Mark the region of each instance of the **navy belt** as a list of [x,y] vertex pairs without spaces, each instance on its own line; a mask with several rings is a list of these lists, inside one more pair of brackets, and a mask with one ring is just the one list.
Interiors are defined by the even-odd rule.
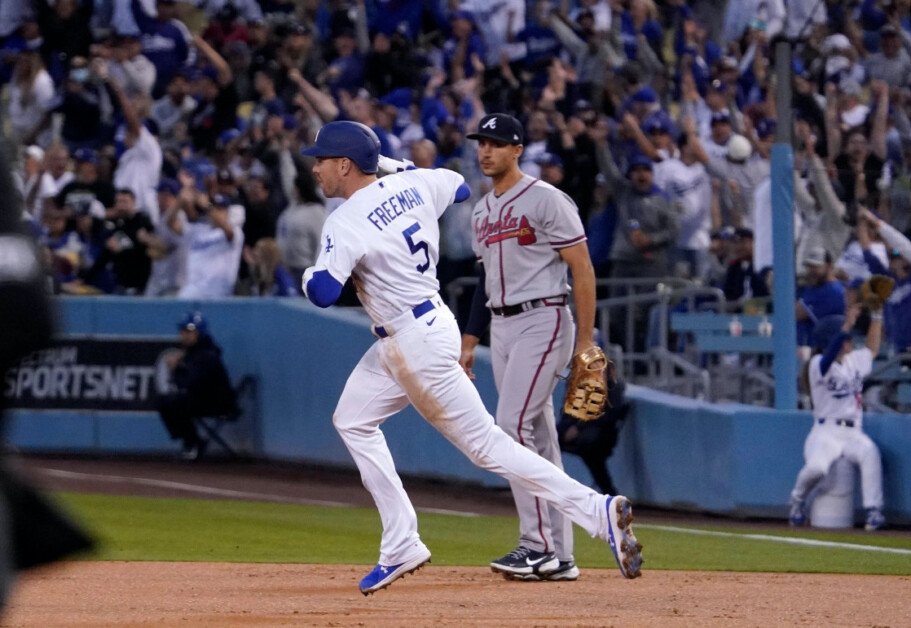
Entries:
[[566,295],[561,296],[527,301],[519,304],[500,307],[491,307],[492,313],[497,316],[506,317],[517,315],[536,308],[550,306],[562,306],[566,304],[567,300]]
[[[428,299],[411,309],[414,318],[417,319],[426,313],[436,308],[432,301]],[[383,326],[376,325],[373,330],[378,338],[386,338],[390,335]]]
[[831,419],[819,418],[817,420],[818,424],[824,424],[828,421],[832,424],[851,428],[855,427],[855,421],[848,419]]

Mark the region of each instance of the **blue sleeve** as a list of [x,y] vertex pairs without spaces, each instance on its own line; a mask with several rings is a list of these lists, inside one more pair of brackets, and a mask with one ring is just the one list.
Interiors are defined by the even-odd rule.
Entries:
[[455,196],[455,202],[463,202],[471,196],[471,190],[468,184],[463,182],[456,191]]
[[470,335],[481,338],[490,324],[491,318],[491,313],[490,309],[486,307],[486,295],[485,291],[486,279],[486,275],[482,264],[478,276],[478,282],[472,299],[471,308],[468,321],[465,327],[464,333]]
[[882,263],[873,253],[868,250],[864,250],[863,253],[864,260],[871,273],[876,274],[880,274],[894,277],[891,271],[886,267]]
[[837,356],[845,340],[850,339],[850,334],[847,332],[841,331],[831,340],[822,357],[820,363],[820,371],[823,376],[826,374]]
[[312,303],[322,308],[326,308],[334,304],[338,299],[342,291],[343,285],[333,278],[327,270],[321,270],[315,272],[307,284],[306,292],[309,299]]
[[154,18],[147,14],[140,1],[141,0],[131,0],[131,8],[134,19],[141,32],[145,34],[152,34],[154,31]]

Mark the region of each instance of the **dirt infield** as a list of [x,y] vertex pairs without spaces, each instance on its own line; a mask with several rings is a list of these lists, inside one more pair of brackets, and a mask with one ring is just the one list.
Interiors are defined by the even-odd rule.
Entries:
[[[584,569],[577,583],[511,583],[485,569],[431,565],[366,599],[357,591],[357,582],[366,572],[366,566],[132,562],[72,562],[29,573],[19,584],[0,626],[18,627],[141,626],[151,627],[190,626],[619,626],[671,627],[711,626],[911,626],[911,577],[675,572],[645,570],[642,579],[624,581],[616,570]],[[247,499],[300,503],[327,500],[370,506],[372,501],[354,474],[325,469],[216,463],[187,466],[160,460],[137,461],[33,458],[24,462],[30,476],[46,489],[82,492]],[[509,515],[515,512],[508,492],[406,480],[406,486],[417,508],[439,508]],[[694,520],[697,516],[637,512],[637,520],[655,522]],[[780,522],[765,522],[771,528],[782,526]]]
[[70,563],[30,575],[20,586],[2,626],[43,628],[62,627],[153,626],[157,628],[196,626],[584,626],[702,627],[827,626],[908,626],[911,619],[911,578],[788,574],[746,574],[651,571],[636,581],[624,581],[615,570],[586,570],[575,583],[511,583],[483,568],[428,567],[365,599],[355,587],[366,568],[362,566],[85,562]]

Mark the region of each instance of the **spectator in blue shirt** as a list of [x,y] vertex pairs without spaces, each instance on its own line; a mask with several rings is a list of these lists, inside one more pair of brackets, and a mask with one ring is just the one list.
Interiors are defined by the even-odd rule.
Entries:
[[192,64],[190,43],[193,39],[186,26],[176,18],[175,0],[156,0],[157,17],[152,17],[146,13],[140,0],[130,0],[134,18],[139,29],[142,46],[142,53],[156,67],[156,80],[153,89],[153,98],[159,98],[163,96],[172,77],[184,67]]
[[896,229],[878,218],[871,211],[861,208],[857,215],[868,228],[875,230],[888,246],[889,266],[885,267],[870,249],[872,240],[867,229],[858,229],[858,238],[863,250],[864,260],[871,273],[889,276],[896,280],[892,294],[884,305],[884,320],[886,336],[896,352],[911,351],[911,316],[908,311],[911,307],[911,241]]
[[834,314],[845,315],[845,290],[843,285],[835,279],[831,255],[821,246],[807,252],[805,263],[808,285],[801,290],[796,305],[797,335],[797,346],[811,346],[813,330],[818,320]]

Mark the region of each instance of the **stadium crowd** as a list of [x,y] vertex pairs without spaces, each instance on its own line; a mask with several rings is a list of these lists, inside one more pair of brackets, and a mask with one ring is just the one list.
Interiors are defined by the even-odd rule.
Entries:
[[[335,205],[321,197],[302,150],[326,122],[344,118],[367,124],[380,136],[383,155],[462,172],[477,199],[490,185],[477,167],[476,144],[463,138],[486,112],[510,112],[526,125],[522,170],[564,190],[580,207],[598,277],[687,277],[721,287],[732,302],[761,298],[770,294],[772,259],[770,153],[776,130],[775,82],[791,80],[795,121],[795,248],[801,291],[797,312],[806,327],[826,313],[843,311],[859,281],[873,272],[891,274],[898,282],[885,311],[887,339],[895,351],[911,347],[911,317],[901,315],[911,297],[911,155],[911,0],[502,0],[193,0],[3,0],[0,4],[0,77],[4,125],[20,148],[19,184],[26,202],[24,217],[43,245],[52,291],[67,294],[119,294],[200,298],[246,295],[296,295],[302,271],[316,259],[322,222]],[[444,213],[440,274],[442,282],[473,273],[468,201]],[[782,34],[795,41],[791,76],[774,73],[772,40]]]

